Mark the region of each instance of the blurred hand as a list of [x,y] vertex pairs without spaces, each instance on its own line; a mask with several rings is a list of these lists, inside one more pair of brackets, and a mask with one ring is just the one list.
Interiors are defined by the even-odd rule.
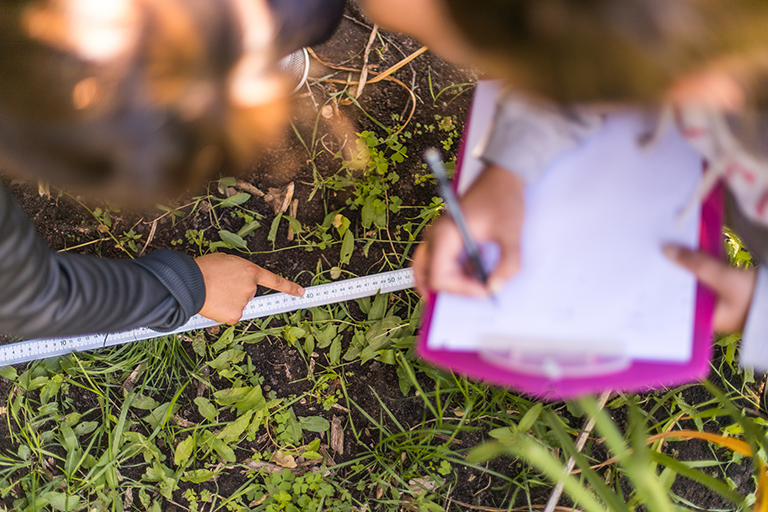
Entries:
[[242,316],[244,307],[254,297],[259,285],[292,295],[299,296],[304,294],[304,288],[237,256],[221,253],[212,253],[200,257],[195,260],[203,275],[206,289],[206,300],[199,314],[215,321],[228,324],[236,324]]
[[667,99],[675,106],[691,106],[705,108],[719,112],[737,112],[744,109],[746,102],[746,92],[744,88],[734,76],[725,69],[714,67],[697,73],[685,75],[675,81],[667,92]]
[[424,296],[430,291],[447,292],[471,296],[483,297],[496,292],[520,269],[520,238],[524,211],[523,202],[524,183],[518,176],[498,166],[488,166],[461,200],[469,231],[477,242],[494,241],[500,248],[500,259],[496,267],[490,275],[487,287],[468,274],[460,259],[464,245],[459,231],[451,217],[447,214],[437,220],[430,229],[424,242],[417,250],[414,256],[413,266],[417,289]]
[[753,269],[742,269],[733,267],[701,251],[692,251],[685,248],[674,246],[665,246],[664,252],[668,258],[681,267],[692,272],[699,281],[715,293],[717,297],[713,321],[713,327],[716,332],[726,334],[742,331],[745,325],[755,287],[757,272]]

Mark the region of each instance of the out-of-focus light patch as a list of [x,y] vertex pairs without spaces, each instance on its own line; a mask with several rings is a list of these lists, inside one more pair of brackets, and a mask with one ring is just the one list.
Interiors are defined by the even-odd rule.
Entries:
[[180,106],[179,113],[183,119],[190,121],[203,117],[216,100],[216,91],[215,84],[207,81],[198,81],[188,85],[185,90],[180,99]]
[[71,38],[75,50],[83,59],[99,62],[107,61],[120,55],[133,45],[138,35],[138,13],[133,0],[68,0],[67,5],[67,16],[71,31]]
[[229,90],[230,97],[234,104],[241,106],[257,106],[273,101],[282,96],[287,88],[283,77],[271,72],[257,59],[251,59],[244,57],[237,64],[232,74]]
[[84,60],[100,63],[106,62],[123,54],[135,45],[139,32],[139,13],[134,0],[51,0],[42,6],[35,7],[29,10],[26,17],[26,28],[31,37],[45,42],[63,50],[72,52]]
[[72,98],[73,106],[79,110],[84,110],[94,105],[101,93],[101,83],[96,77],[90,77],[84,79],[77,83],[73,89]]
[[243,55],[234,68],[230,80],[229,94],[232,101],[239,106],[254,106],[264,104],[275,100],[280,96],[284,88],[283,81],[272,70],[274,56],[271,51],[271,45],[276,35],[275,21],[265,0],[232,0],[233,6],[240,22],[243,35]]

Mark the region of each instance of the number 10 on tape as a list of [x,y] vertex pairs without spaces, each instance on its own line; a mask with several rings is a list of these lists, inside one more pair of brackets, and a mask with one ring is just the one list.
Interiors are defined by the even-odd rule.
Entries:
[[[341,302],[373,295],[377,293],[388,293],[411,288],[415,285],[412,270],[402,269],[305,288],[304,296],[296,297],[282,293],[277,293],[256,297],[249,302],[244,309],[241,321]],[[38,339],[12,343],[0,346],[0,366],[23,363],[38,359],[63,355],[76,351],[90,350],[191,331],[217,325],[219,323],[196,314],[184,325],[170,332],[160,332],[146,328],[140,328],[128,331],[104,334],[95,334],[58,338]]]

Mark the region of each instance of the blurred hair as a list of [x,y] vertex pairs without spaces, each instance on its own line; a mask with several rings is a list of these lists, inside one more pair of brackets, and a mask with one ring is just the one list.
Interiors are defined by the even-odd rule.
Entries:
[[757,74],[768,48],[768,2],[761,0],[446,0],[452,17],[481,56],[483,67],[523,88],[560,101],[655,101],[674,78],[697,69],[714,59],[730,59],[735,70],[748,82]]
[[[271,53],[270,20],[265,1],[249,0],[245,14],[254,18],[241,25],[238,0],[0,0],[0,163],[6,168],[58,183],[93,189],[109,188],[138,195],[176,193],[223,168],[238,169],[281,132],[288,114],[281,81],[271,67],[281,55]],[[246,101],[232,91],[248,91]]]

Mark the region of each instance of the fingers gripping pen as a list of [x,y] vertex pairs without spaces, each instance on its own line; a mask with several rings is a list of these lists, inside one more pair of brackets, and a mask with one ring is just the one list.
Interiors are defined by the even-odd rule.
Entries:
[[424,158],[429,165],[434,175],[438,181],[440,193],[444,200],[449,212],[457,226],[462,236],[464,245],[473,267],[475,276],[479,281],[486,285],[488,280],[488,275],[485,270],[482,263],[478,247],[470,234],[461,208],[458,200],[449,180],[439,151],[434,148],[428,148],[424,154]]

